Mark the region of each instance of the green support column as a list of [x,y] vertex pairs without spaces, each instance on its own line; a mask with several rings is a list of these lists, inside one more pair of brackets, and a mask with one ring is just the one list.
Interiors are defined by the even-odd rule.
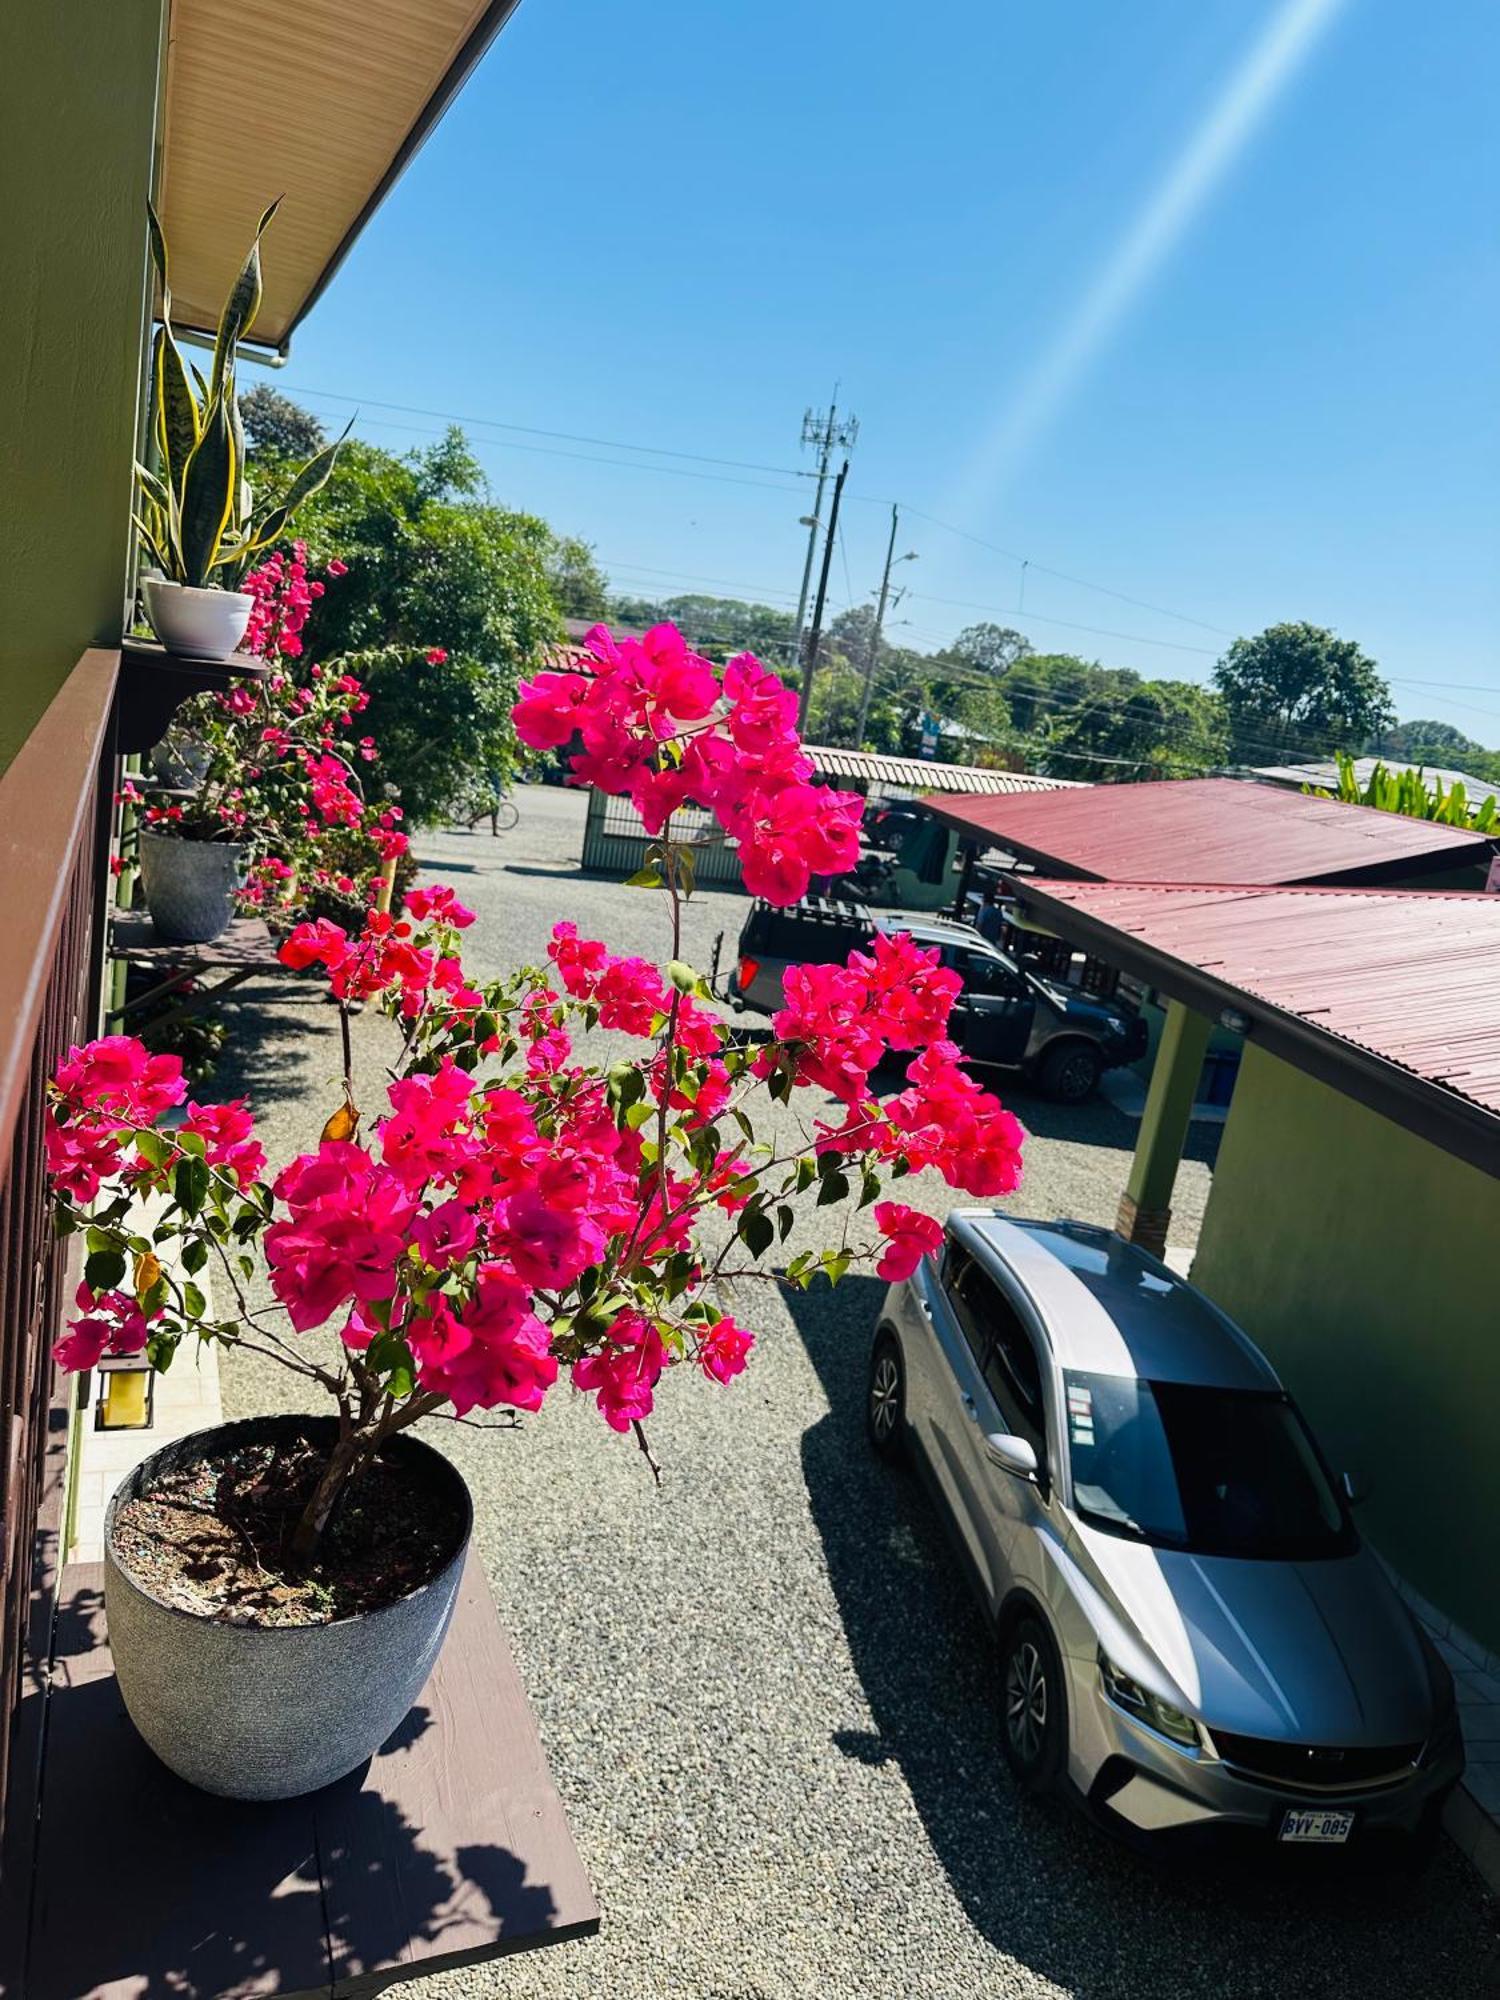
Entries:
[[0,187],[4,188],[5,283],[0,290],[0,675],[0,769],[8,763],[86,648],[119,643],[131,570],[132,470],[143,381],[149,256],[144,207],[152,184],[165,0],[8,0],[0,13]]
[[1121,1235],[1158,1256],[1164,1252],[1170,1218],[1170,1202],[1212,1025],[1211,1019],[1171,1000],[1156,1055],[1132,1165],[1118,1210],[1117,1229]]

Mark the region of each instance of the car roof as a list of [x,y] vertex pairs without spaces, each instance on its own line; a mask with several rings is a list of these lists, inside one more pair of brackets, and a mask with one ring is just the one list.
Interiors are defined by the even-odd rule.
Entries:
[[909,933],[917,943],[960,944],[994,956],[1002,955],[973,927],[955,920],[896,911],[879,913],[872,916],[872,928],[889,933]]
[[1282,1387],[1269,1362],[1242,1331],[1207,1298],[1160,1261],[1108,1229],[1081,1223],[1016,1220],[988,1211],[961,1211],[952,1218],[953,1233],[986,1262],[998,1263],[1026,1295],[1046,1327],[1059,1365],[1087,1372],[1221,1388],[1276,1391]]

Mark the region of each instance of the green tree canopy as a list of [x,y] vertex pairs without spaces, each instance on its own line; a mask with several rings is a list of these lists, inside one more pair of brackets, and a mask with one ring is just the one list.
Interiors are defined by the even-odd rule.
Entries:
[[325,429],[319,419],[279,391],[265,384],[259,384],[239,396],[239,406],[247,444],[252,451],[276,454],[295,463],[305,462],[323,448],[327,441]]
[[1306,622],[1278,624],[1253,637],[1236,639],[1214,669],[1213,682],[1228,710],[1234,754],[1246,763],[1268,763],[1280,757],[1327,756],[1333,749],[1359,746],[1395,721],[1389,690],[1375,663],[1355,643]]
[[578,537],[557,537],[545,564],[548,581],[562,617],[599,621],[607,618],[610,609],[607,582],[598,565],[593,547]]
[[[380,774],[400,787],[405,810],[417,822],[440,820],[491,774],[507,775],[519,758],[508,716],[520,677],[540,665],[562,629],[548,573],[558,542],[544,521],[495,504],[461,432],[453,428],[435,445],[401,457],[359,439],[350,439],[330,482],[298,515],[297,528],[318,566],[337,556],[349,567],[314,608],[303,638],[310,654],[322,660],[359,654],[372,699],[365,720],[381,749]],[[275,454],[262,449],[251,464],[268,465]]]
[[1019,631],[993,623],[981,622],[964,628],[945,650],[946,654],[981,672],[1002,675],[1031,651],[1030,640]]

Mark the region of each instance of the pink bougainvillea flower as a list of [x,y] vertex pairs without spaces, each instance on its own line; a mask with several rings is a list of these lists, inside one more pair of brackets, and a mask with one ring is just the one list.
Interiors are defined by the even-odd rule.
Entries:
[[75,1302],[82,1312],[69,1323],[69,1333],[55,1344],[52,1357],[65,1372],[77,1372],[96,1367],[104,1354],[132,1354],[140,1352],[149,1337],[149,1324],[136,1300],[116,1290],[96,1295],[86,1283],[79,1286]]
[[878,1275],[892,1282],[910,1277],[924,1256],[934,1254],[942,1247],[943,1226],[934,1218],[903,1204],[891,1202],[876,1203],[873,1212],[875,1222],[887,1240],[887,1247],[876,1267]]
[[596,1394],[599,1410],[610,1427],[621,1433],[651,1414],[654,1404],[654,1389],[665,1364],[665,1349],[656,1327],[636,1312],[621,1313],[609,1328],[607,1345],[598,1352],[585,1355],[573,1364],[571,1380],[577,1389]]
[[435,666],[445,664],[449,656],[446,650],[439,646],[434,646],[427,649],[424,654],[424,658],[427,664]]
[[699,1345],[697,1359],[705,1374],[722,1384],[744,1371],[750,1350],[754,1343],[754,1336],[728,1315],[724,1315],[703,1333]]
[[443,923],[455,929],[468,928],[475,920],[474,913],[459,902],[451,886],[444,884],[434,884],[427,888],[417,887],[409,891],[405,900],[405,911],[420,922],[431,920]]
[[183,1129],[194,1133],[205,1141],[205,1159],[209,1166],[222,1169],[233,1177],[241,1189],[249,1187],[266,1169],[266,1153],[254,1136],[254,1126],[244,1098],[203,1106],[189,1101],[183,1123]]

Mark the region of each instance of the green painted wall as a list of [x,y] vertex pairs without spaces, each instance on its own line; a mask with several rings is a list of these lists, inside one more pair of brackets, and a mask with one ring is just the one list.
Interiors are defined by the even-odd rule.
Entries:
[[1357,1468],[1369,1475],[1372,1494],[1359,1513],[1362,1530],[1417,1590],[1489,1646],[1500,1650],[1500,1340],[1497,1336],[1496,1254],[1500,1243],[1500,1183],[1267,1054],[1249,1043],[1223,1139],[1192,1276],[1195,1283],[1240,1322],[1271,1358],[1306,1412],[1336,1469]]
[[152,181],[164,0],[7,0],[0,23],[0,169],[4,283],[0,290],[0,768],[9,761],[86,647],[119,641],[131,561],[131,474],[141,390],[148,253],[144,206]]

